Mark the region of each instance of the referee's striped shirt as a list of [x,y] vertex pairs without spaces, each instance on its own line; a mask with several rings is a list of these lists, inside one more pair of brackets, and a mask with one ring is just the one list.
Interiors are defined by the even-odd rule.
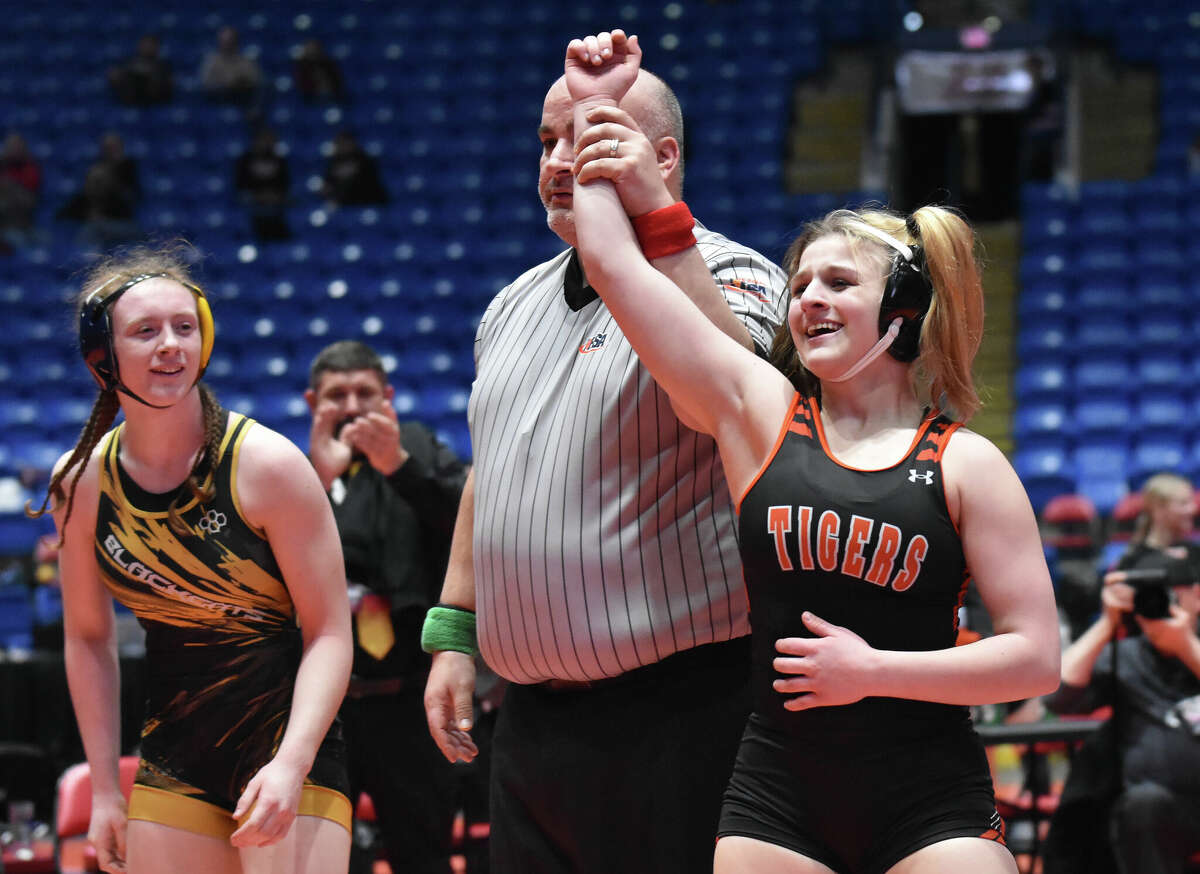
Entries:
[[[477,371],[468,411],[475,463],[474,562],[480,649],[490,668],[514,682],[531,683],[549,679],[588,680],[613,676],[698,645],[748,634],[748,608],[735,539],[735,517],[713,440],[678,423],[668,399],[640,363],[606,306],[584,282],[573,249],[523,274],[490,302],[474,343]],[[696,225],[699,247],[732,309],[744,321],[757,348],[767,350],[778,319],[775,306],[786,280],[781,270],[758,253]]]

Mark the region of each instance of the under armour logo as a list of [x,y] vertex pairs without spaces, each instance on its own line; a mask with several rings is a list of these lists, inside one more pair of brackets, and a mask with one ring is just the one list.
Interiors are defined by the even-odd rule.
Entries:
[[909,472],[908,482],[915,483],[921,480],[927,485],[932,485],[933,481],[934,471],[929,471],[921,472],[915,469],[910,469]]
[[215,510],[210,510],[199,520],[198,527],[207,534],[214,535],[218,534],[222,528],[226,526],[227,522],[225,515]]

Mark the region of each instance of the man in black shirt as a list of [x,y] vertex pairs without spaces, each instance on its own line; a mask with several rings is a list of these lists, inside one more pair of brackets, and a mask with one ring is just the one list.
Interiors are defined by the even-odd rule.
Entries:
[[[1111,704],[1114,715],[1102,730],[1108,752],[1093,756],[1086,776],[1074,772],[1081,765],[1077,757],[1063,800],[1111,799],[1108,832],[1117,869],[1125,874],[1182,874],[1189,856],[1200,851],[1200,640],[1196,621],[1200,613],[1200,584],[1195,546],[1180,544],[1150,551],[1136,546],[1106,578],[1098,620],[1063,653],[1061,688],[1045,702],[1052,711],[1078,714]],[[1116,641],[1117,631],[1125,623],[1140,633]],[[1051,849],[1062,840],[1057,822],[1051,832]],[[1158,589],[1160,604],[1144,596]],[[1055,860],[1053,870],[1068,870]],[[1048,857],[1046,871],[1053,869]]]
[[358,341],[341,341],[322,349],[312,364],[306,399],[313,414],[309,455],[331,500],[340,535],[355,622],[355,649],[352,680],[341,713],[346,734],[353,798],[364,790],[372,799],[392,870],[421,874],[448,874],[452,825],[456,809],[455,771],[435,747],[427,729],[422,698],[430,661],[418,644],[425,611],[437,600],[467,467],[424,426],[415,422],[399,422],[391,402],[394,394],[378,354]]

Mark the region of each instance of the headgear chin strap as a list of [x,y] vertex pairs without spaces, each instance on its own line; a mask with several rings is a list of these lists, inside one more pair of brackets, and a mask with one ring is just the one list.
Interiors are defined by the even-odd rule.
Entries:
[[80,309],[79,338],[81,354],[94,379],[103,391],[118,390],[150,408],[161,409],[166,406],[151,404],[126,387],[120,377],[112,330],[111,309],[118,298],[135,285],[150,278],[165,277],[178,282],[194,294],[196,301],[198,322],[201,338],[200,366],[196,379],[198,383],[207,366],[215,340],[213,317],[204,293],[199,287],[180,280],[168,273],[142,273],[127,280],[110,293],[104,293],[109,283],[100,286],[86,298]]
[[901,329],[902,319],[898,316],[892,322],[877,343],[854,364],[844,372],[836,377],[823,379],[826,382],[839,383],[854,377],[892,346]]

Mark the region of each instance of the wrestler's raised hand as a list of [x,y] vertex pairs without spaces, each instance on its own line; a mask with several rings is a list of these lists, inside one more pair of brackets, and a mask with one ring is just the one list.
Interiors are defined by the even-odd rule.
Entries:
[[574,39],[569,43],[564,64],[565,79],[570,95],[576,102],[598,100],[618,103],[636,80],[641,61],[641,52],[636,35],[627,37],[623,30],[617,29],[582,38]]

